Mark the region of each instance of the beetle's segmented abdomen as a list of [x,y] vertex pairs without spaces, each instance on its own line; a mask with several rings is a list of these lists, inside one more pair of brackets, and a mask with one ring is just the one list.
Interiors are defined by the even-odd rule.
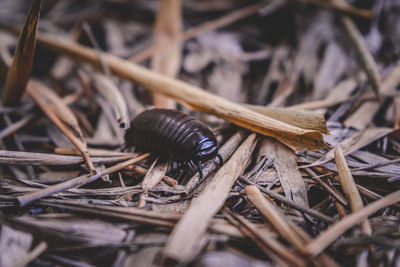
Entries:
[[189,161],[197,151],[198,144],[203,140],[207,138],[215,141],[215,136],[206,125],[202,123],[195,118],[179,111],[166,109],[153,109],[142,112],[131,122],[131,129],[128,130],[125,136],[127,145],[133,145],[140,151],[147,152],[147,151],[156,153],[162,157],[167,157],[177,161]]

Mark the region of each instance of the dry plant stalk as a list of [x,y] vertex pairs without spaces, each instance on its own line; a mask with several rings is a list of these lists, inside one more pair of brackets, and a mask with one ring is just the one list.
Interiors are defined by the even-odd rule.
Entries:
[[[138,153],[130,153],[124,152],[114,151],[103,149],[92,148],[88,148],[88,153],[89,151],[90,156],[99,157],[114,157],[125,156],[129,156],[133,157],[134,156],[138,156]],[[59,147],[54,149],[54,153],[64,155],[80,155],[80,151],[74,148],[63,148]]]
[[160,183],[163,179],[166,173],[168,165],[168,161],[166,161],[159,163],[159,159],[157,158],[152,164],[148,171],[143,179],[142,184],[143,193],[141,194],[139,203],[139,207],[144,207],[146,203],[146,199],[148,191],[155,187],[156,185]]
[[[178,220],[182,217],[182,213],[168,211],[158,212],[160,211],[142,209],[133,207],[124,207],[110,206],[87,204],[79,200],[60,200],[50,199],[48,200],[40,200],[40,203],[46,205],[63,209],[73,212],[94,215],[99,217],[119,219],[127,220],[147,225],[173,228]],[[243,235],[233,226],[219,219],[212,219],[208,228],[212,232],[223,234],[237,238],[243,237]]]
[[[355,182],[346,161],[340,146],[335,149],[335,159],[338,171],[339,180],[343,190],[350,204],[353,213],[363,208],[363,203]],[[361,227],[364,233],[371,235],[372,231],[371,227],[367,219],[362,222]]]
[[[261,250],[263,245],[269,250],[275,254],[265,253],[269,256],[275,255],[278,256],[281,261],[285,262],[291,266],[306,266],[306,265],[303,259],[295,254],[279,242],[276,237],[273,233],[266,229],[261,230],[257,226],[245,218],[239,215],[234,214],[229,212],[230,217],[235,220],[236,220],[248,230],[248,234],[243,233],[244,235],[249,237],[258,244],[262,243]],[[241,232],[243,229],[238,227]]]
[[372,11],[353,7],[344,2],[336,2],[321,0],[297,0],[300,2],[307,2],[315,5],[318,6],[330,9],[340,12],[347,15],[354,15],[365,18],[370,19],[372,18]]
[[[65,156],[53,154],[43,153],[26,152],[14,151],[0,150],[0,164],[17,165],[64,165],[66,166],[71,165],[75,165],[79,164],[84,163],[84,159],[81,157],[69,156]],[[134,157],[139,155],[135,153],[127,153],[126,155],[106,157],[100,157],[92,158],[92,163],[103,164],[110,164],[121,161]],[[80,155],[80,153],[77,154]]]
[[241,145],[228,161],[218,170],[213,179],[199,196],[192,201],[192,203],[178,223],[169,237],[163,252],[165,258],[182,263],[190,261],[198,253],[201,248],[201,240],[205,233],[212,217],[218,212],[223,205],[230,191],[236,180],[243,171],[247,163],[250,158],[255,145],[255,134],[251,134]]
[[268,158],[272,158],[274,160],[273,165],[277,173],[286,197],[294,201],[304,207],[308,207],[307,189],[301,174],[297,166],[297,158],[294,152],[289,149],[277,141],[270,138],[264,138],[261,144],[258,154],[258,158],[264,156]]
[[346,200],[342,194],[336,190],[336,188],[327,183],[323,180],[313,171],[309,168],[304,168],[304,171],[308,174],[310,175],[311,179],[312,179],[324,188],[332,197],[338,201],[343,205],[347,205],[347,201]]
[[24,206],[28,204],[33,201],[46,197],[59,192],[65,191],[69,189],[89,183],[96,180],[101,177],[112,173],[120,170],[130,165],[138,162],[150,156],[150,154],[148,153],[142,155],[126,161],[115,165],[99,172],[94,175],[86,175],[80,176],[62,183],[50,186],[46,188],[22,195],[17,197],[17,200],[20,206]]
[[273,226],[281,236],[285,239],[299,252],[303,253],[304,245],[302,240],[298,234],[293,231],[291,227],[282,216],[270,202],[266,200],[259,190],[256,186],[252,185],[245,187],[245,193],[251,202],[258,210]]
[[84,141],[83,135],[78,122],[73,112],[57,94],[49,88],[43,84],[32,79],[29,83],[34,89],[29,89],[36,91],[36,95],[38,95],[49,107],[63,122],[67,124],[78,134],[80,138]]
[[33,120],[35,117],[35,115],[31,114],[29,114],[20,120],[14,123],[13,123],[1,130],[0,131],[0,139],[3,139],[8,136],[16,132],[23,127]]
[[22,29],[18,39],[12,64],[8,72],[4,89],[4,93],[2,101],[5,106],[17,105],[25,91],[25,89],[31,74],[36,42],[36,38],[37,24],[39,19],[42,0],[34,0],[29,10]]
[[113,110],[115,116],[121,128],[126,129],[130,128],[130,123],[129,119],[128,110],[125,100],[121,93],[115,84],[110,78],[103,74],[97,73],[88,72],[92,79],[93,83],[96,88],[100,93],[110,104]]
[[[212,31],[239,20],[258,12],[264,5],[264,3],[257,3],[232,12],[226,15],[214,20],[208,21],[195,27],[188,30],[182,34],[178,36],[175,42],[183,42],[190,39],[200,35],[204,33]],[[153,46],[149,48],[134,56],[130,59],[132,62],[139,63],[145,60],[158,53],[162,47]]]
[[[158,52],[152,56],[151,69],[169,77],[174,77],[177,75],[181,65],[181,43],[177,41],[181,34],[181,0],[164,0],[160,2],[160,8],[157,15],[154,32],[154,47]],[[153,105],[160,108],[175,108],[175,102],[171,99],[157,93],[153,93]]]
[[287,264],[280,258],[267,246],[251,232],[240,223],[240,221],[236,220],[233,213],[228,211],[229,210],[224,209],[223,216],[224,214],[225,219],[238,228],[238,229],[243,235],[243,236],[247,237],[252,240],[265,255],[268,255],[273,264],[273,265],[282,266],[286,266]]
[[[153,92],[163,94],[191,107],[196,110],[216,115],[228,121],[261,134],[273,137],[277,139],[294,150],[299,150],[305,148],[312,150],[319,150],[328,147],[319,131],[311,130],[307,130],[287,124],[260,114],[250,110],[204,90],[181,81],[164,76],[112,55],[104,53],[104,57],[108,63],[112,71],[117,75],[137,83],[147,88]],[[81,61],[88,62],[96,66],[100,65],[99,61],[94,50],[80,45],[67,40],[62,40],[46,35],[38,35],[38,44],[42,45],[46,47],[69,55]]]
[[323,232],[316,238],[307,244],[304,250],[309,255],[316,256],[322,252],[333,242],[337,239],[348,230],[368,218],[368,216],[388,206],[393,205],[400,201],[400,190],[398,190],[364,207],[358,211],[347,216],[337,223],[331,226]]
[[48,247],[47,243],[45,242],[40,242],[33,250],[28,253],[23,257],[16,262],[15,262],[11,265],[14,267],[23,267],[27,265],[32,261],[42,254]]
[[[319,100],[309,101],[302,103],[297,104],[287,107],[290,109],[298,109],[313,110],[317,110],[322,113],[325,113],[327,108],[336,105],[359,98],[360,96],[356,95],[351,97],[351,94],[357,86],[358,82],[353,78],[349,78],[340,82],[331,89],[328,94],[324,99]],[[369,92],[372,94],[366,93],[362,98],[368,97],[375,100],[375,96],[373,92]]]
[[299,109],[277,108],[256,105],[244,104],[245,107],[262,114],[277,120],[303,129],[312,130],[316,130],[320,132],[325,134],[329,134],[329,130],[328,130],[324,116],[322,113]]
[[[393,129],[387,128],[369,128],[354,134],[346,139],[342,141],[338,144],[342,147],[344,155],[348,155],[371,143],[372,142],[381,138],[387,135],[393,131]],[[311,164],[307,165],[300,166],[300,168],[304,168],[309,167],[320,165],[330,161],[334,159],[334,148],[327,153],[323,156]]]
[[261,186],[243,179],[244,178],[240,178],[241,182],[258,187],[259,190],[264,193],[270,197],[279,201],[297,210],[315,217],[330,224],[335,222],[335,220],[334,219],[319,212],[313,209],[300,205],[297,203],[288,198],[287,198],[272,190],[269,190],[262,187]]
[[[361,34],[354,23],[350,18],[346,16],[342,16],[341,19],[342,24],[343,24],[349,38],[353,45],[356,50],[357,56],[361,66],[364,70],[371,84],[372,88],[375,93],[378,100],[381,101],[380,94],[381,78],[375,61],[368,49],[367,45],[364,40]],[[335,0],[332,2],[342,5],[346,5],[346,2],[343,0]]]
[[27,91],[42,110],[47,116],[65,135],[80,152],[82,156],[86,162],[92,175],[96,173],[94,166],[90,158],[89,151],[88,153],[86,144],[79,127],[77,124],[75,130],[80,134],[81,140],[80,140],[68,129],[57,115],[53,111],[49,106],[45,104],[41,98],[43,92],[43,88],[39,91],[37,88],[44,87],[40,83],[31,81],[27,85]]
[[[131,170],[135,172],[140,174],[145,175],[147,174],[149,170],[144,168],[140,166],[134,165],[133,165],[129,167],[130,169]],[[175,179],[168,176],[164,175],[163,180],[164,182],[173,187],[174,187],[179,183]]]
[[162,180],[165,175],[168,165],[168,161],[161,162],[160,163],[158,159],[156,159],[145,176],[142,182],[142,189],[145,191],[151,190],[153,188]]
[[[381,107],[381,103],[370,101],[365,103],[364,103],[349,117],[345,120],[344,125],[347,127],[353,127],[357,129],[364,129],[369,126],[375,115]],[[381,88],[380,93],[383,95],[388,95],[397,93],[396,89],[400,82],[400,63],[384,78]]]

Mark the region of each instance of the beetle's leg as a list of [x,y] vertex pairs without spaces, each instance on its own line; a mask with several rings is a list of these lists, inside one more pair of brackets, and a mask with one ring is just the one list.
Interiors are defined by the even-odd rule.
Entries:
[[217,156],[219,160],[219,165],[222,166],[223,164],[223,159],[220,153],[217,153]]
[[200,179],[203,179],[202,165],[201,161],[198,161],[197,164],[199,173]]

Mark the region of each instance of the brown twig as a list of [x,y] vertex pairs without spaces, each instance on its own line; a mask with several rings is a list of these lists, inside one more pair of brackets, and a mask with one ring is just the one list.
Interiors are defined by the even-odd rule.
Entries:
[[[262,231],[259,230],[256,225],[252,223],[245,218],[241,216],[235,214],[224,208],[226,218],[232,222],[236,221],[242,225],[247,229],[249,234],[247,234],[252,240],[256,242],[266,255],[271,256],[271,254],[268,250],[274,253],[278,256],[281,261],[283,261],[292,266],[304,266],[306,265],[303,259],[298,256],[291,251],[280,243],[279,242],[274,234],[265,229]],[[242,232],[242,227],[238,229]],[[269,249],[265,252],[265,248]],[[243,234],[246,236],[246,233]]]
[[290,226],[282,216],[271,203],[264,198],[259,189],[255,186],[252,185],[245,188],[245,194],[253,204],[265,218],[269,221],[282,237],[286,239],[295,249],[301,253],[303,253],[304,245],[300,237],[294,232]]
[[268,190],[256,184],[246,180],[242,178],[239,178],[241,182],[243,182],[250,185],[257,186],[260,191],[266,194],[270,197],[279,201],[299,211],[310,215],[323,221],[330,224],[335,222],[336,221],[332,218],[321,213],[317,211],[301,205],[271,190]]
[[333,242],[338,238],[345,232],[354,226],[360,223],[364,220],[370,215],[376,212],[381,209],[394,204],[400,201],[400,190],[392,193],[364,207],[358,211],[347,216],[337,223],[333,225],[323,232],[315,239],[310,242],[304,249],[307,254],[315,256],[319,254],[323,251]]
[[[212,31],[227,25],[256,13],[263,7],[264,3],[259,3],[240,9],[226,15],[214,20],[208,21],[202,24],[190,29],[184,33],[175,41],[176,43],[185,41],[200,35],[206,32]],[[149,48],[134,56],[130,59],[132,62],[139,63],[151,57],[155,54],[158,53],[161,48],[159,47],[153,46]]]
[[17,197],[17,200],[20,206],[24,206],[31,202],[51,195],[60,192],[67,190],[74,187],[81,186],[96,180],[101,177],[112,173],[120,170],[130,165],[138,162],[150,156],[150,154],[148,153],[142,155],[126,161],[113,166],[103,170],[94,175],[86,175],[80,176],[62,183],[57,184],[52,186],[26,194]]
[[320,0],[296,0],[300,2],[305,2],[318,6],[330,9],[337,11],[346,15],[353,15],[369,19],[373,18],[372,17],[372,12],[369,10],[362,9],[358,8],[356,8],[345,3],[332,2],[328,1]]
[[42,110],[47,116],[65,135],[75,146],[81,153],[82,156],[86,162],[92,175],[96,173],[96,171],[92,162],[90,158],[89,152],[87,150],[86,143],[78,139],[65,125],[52,110],[52,109],[47,106],[42,100],[39,94],[35,91],[33,82],[29,82],[27,86],[27,91]]

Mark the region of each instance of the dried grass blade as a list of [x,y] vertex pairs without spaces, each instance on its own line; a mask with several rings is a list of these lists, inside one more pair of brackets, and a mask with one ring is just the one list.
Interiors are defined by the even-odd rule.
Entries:
[[[17,165],[74,165],[83,163],[84,161],[83,157],[66,156],[43,153],[24,152],[4,150],[0,150],[0,164]],[[92,162],[99,164],[107,164],[113,163],[131,158],[131,157],[138,156],[138,154],[132,153],[127,153],[126,155],[107,157],[108,158],[100,157],[92,158]]]
[[[156,73],[137,65],[109,54],[105,54],[104,56],[113,72],[120,77],[128,79],[141,85],[154,92],[166,95],[192,107],[197,110],[216,115],[233,123],[261,134],[274,137],[296,151],[306,147],[311,150],[317,150],[329,147],[324,141],[321,132],[310,130],[306,130],[281,122],[245,108],[231,102],[225,99],[179,80],[173,79]],[[69,55],[81,61],[88,62],[99,67],[99,61],[94,50],[66,40],[62,40],[49,36],[38,35],[38,44],[42,45],[46,47]]]
[[168,165],[168,161],[167,161],[157,164],[159,161],[158,157],[152,164],[149,169],[144,178],[143,177],[142,186],[143,192],[140,196],[140,198],[138,206],[142,209],[145,205],[148,191],[155,187],[158,183],[159,184],[165,175],[167,170]]
[[168,161],[163,162],[159,162],[159,160],[157,159],[147,173],[144,178],[142,182],[142,189],[145,191],[151,190],[153,188],[162,180],[165,175],[168,165]]
[[20,206],[24,206],[29,203],[36,200],[49,196],[53,194],[67,190],[74,187],[81,186],[85,184],[89,183],[105,175],[107,175],[120,170],[130,165],[142,160],[146,158],[151,154],[147,153],[142,155],[126,161],[115,165],[106,169],[105,169],[98,173],[94,175],[85,175],[69,180],[65,182],[50,186],[46,188],[22,195],[17,197],[17,200]]
[[277,120],[303,129],[310,130],[315,130],[325,134],[329,134],[329,130],[328,130],[324,116],[322,113],[299,109],[276,108],[256,105],[244,104],[245,107],[262,114]]
[[[291,266],[306,266],[304,260],[295,254],[283,245],[277,240],[275,235],[265,228],[261,231],[256,227],[257,226],[245,218],[241,216],[235,214],[231,212],[228,212],[231,218],[237,221],[241,224],[248,230],[249,234],[248,236],[252,239],[257,243],[261,243],[261,245],[265,247],[272,252],[276,254],[279,258],[281,260],[285,262]],[[266,255],[271,256],[271,253],[266,253]],[[262,250],[265,251],[265,249]]]
[[16,262],[15,262],[11,265],[14,267],[23,267],[27,265],[45,251],[48,247],[47,243],[45,242],[40,242],[35,248],[23,257]]
[[[180,69],[181,63],[181,44],[178,40],[181,34],[181,0],[165,0],[160,2],[160,9],[157,14],[154,32],[154,47],[158,52],[153,55],[151,65],[152,70],[170,77],[175,77]],[[171,99],[153,92],[153,103],[156,107],[165,108],[175,108],[175,102]]]
[[[350,18],[346,16],[342,16],[341,19],[342,24],[343,24],[349,38],[353,45],[356,50],[357,56],[361,66],[364,70],[372,86],[372,88],[375,93],[378,100],[380,101],[381,97],[379,92],[381,84],[381,78],[375,61],[373,57],[369,51],[367,45],[364,40],[361,34],[354,23]],[[332,2],[339,4],[345,5],[347,3],[343,0],[335,0]]]
[[193,200],[191,205],[180,220],[174,229],[169,238],[163,252],[165,257],[174,261],[181,262],[188,262],[198,253],[201,246],[199,243],[205,233],[210,221],[223,205],[228,195],[231,188],[239,176],[243,171],[249,159],[254,148],[256,135],[252,134],[247,138],[232,156],[218,171],[215,175],[213,180],[209,183],[205,189],[197,198]]
[[[334,150],[336,164],[338,169],[338,174],[341,185],[344,192],[350,204],[353,213],[360,210],[363,206],[363,203],[355,182],[346,161],[340,146],[339,146]],[[361,227],[364,232],[369,235],[373,232],[367,219],[362,222]]]
[[[372,128],[361,131],[351,136],[343,141],[339,145],[342,147],[344,155],[348,155],[369,144],[374,141],[387,135],[394,130],[390,128],[385,128]],[[307,165],[300,166],[300,168],[304,168],[309,167],[320,165],[330,161],[334,159],[334,150],[332,149],[322,157],[311,164]]]
[[[375,102],[371,101],[364,103],[349,117],[343,122],[346,127],[353,127],[357,129],[363,129],[369,126],[375,115],[378,111],[381,106],[381,103]],[[390,95],[396,93],[396,89],[400,82],[400,63],[384,78],[381,88],[380,93],[383,95]]]
[[305,172],[309,174],[311,178],[324,188],[329,194],[343,205],[347,205],[347,202],[343,195],[339,192],[333,187],[329,184],[324,181],[315,173],[309,168],[304,168]]
[[331,1],[317,0],[297,0],[300,2],[307,2],[314,5],[319,6],[337,11],[343,13],[347,15],[353,15],[369,19],[373,18],[372,17],[372,13],[370,10],[362,9],[351,6],[346,3],[335,2]]
[[0,140],[14,133],[27,124],[33,120],[36,117],[32,114],[26,116],[20,120],[8,126],[1,130],[0,131]]
[[71,110],[57,94],[49,88],[43,84],[32,79],[29,83],[32,88],[31,90],[36,91],[35,95],[36,95],[43,99],[46,103],[63,122],[69,125],[72,129],[76,131],[81,139],[83,139],[83,135],[78,122],[74,114]]
[[286,239],[298,252],[303,252],[304,247],[302,239],[298,236],[296,232],[294,232],[290,226],[282,216],[269,201],[267,201],[256,186],[250,185],[245,188],[245,194],[253,204],[265,218],[269,221],[282,237]]
[[329,246],[333,242],[337,239],[344,233],[355,225],[360,223],[364,220],[370,215],[385,207],[395,204],[400,201],[400,190],[392,193],[364,207],[358,211],[347,216],[337,223],[331,226],[325,231],[321,233],[318,237],[306,245],[305,250],[307,254],[315,256],[319,254]]
[[[131,170],[140,174],[145,175],[147,174],[149,170],[137,165],[132,165],[129,170]],[[173,178],[172,178],[168,176],[164,175],[163,180],[164,182],[173,187],[175,187],[178,183],[178,181]]]
[[268,190],[256,184],[240,178],[241,181],[247,184],[257,186],[260,191],[261,191],[270,197],[279,201],[295,209],[299,210],[299,211],[310,215],[315,217],[330,224],[335,222],[335,220],[334,219],[319,212],[310,208],[302,206],[295,202],[290,199],[287,198],[272,190]]
[[357,86],[358,82],[353,78],[349,78],[339,83],[331,89],[326,98],[319,100],[309,101],[302,103],[293,105],[288,107],[290,109],[297,109],[314,110],[319,109],[318,111],[325,114],[326,108],[346,102],[354,99],[359,96],[351,96],[351,94]]
[[[90,214],[101,217],[121,219],[132,221],[147,225],[159,226],[173,228],[178,220],[182,217],[181,213],[166,211],[161,212],[152,210],[141,209],[133,207],[124,207],[104,206],[82,203],[82,201],[64,200],[58,200],[52,199],[50,200],[40,200],[40,203],[50,206],[65,209],[77,213]],[[235,237],[243,237],[239,231],[227,224],[215,219],[214,218],[209,226],[209,230],[217,233],[226,234]]]
[[[188,30],[180,36],[177,42],[182,42],[190,39],[200,35],[204,33],[212,31],[244,18],[258,12],[265,4],[263,3],[258,3],[253,5],[247,6],[241,9],[239,9],[217,19],[206,22]],[[158,52],[155,46],[153,46],[147,49],[131,58],[131,62],[139,63],[149,58]]]
[[283,189],[287,198],[292,199],[296,202],[300,204],[301,206],[308,207],[307,189],[301,174],[297,166],[297,158],[294,152],[289,149],[278,142],[270,138],[264,138],[261,144],[258,154],[259,158],[264,156],[268,158],[272,158],[274,161],[274,167],[276,170]]
[[[135,153],[130,153],[115,151],[103,149],[89,148],[88,151],[90,155],[90,156],[97,157],[110,157],[131,156],[136,156],[139,154]],[[56,154],[67,155],[80,155],[80,154],[79,150],[72,148],[55,148],[54,151]]]
[[8,72],[5,85],[3,99],[2,101],[5,106],[17,105],[22,97],[31,74],[36,42],[36,36],[37,24],[39,19],[42,0],[34,0],[26,17],[23,28],[19,36],[12,64]]
[[82,156],[86,162],[92,175],[96,173],[96,172],[93,164],[88,153],[86,143],[78,126],[79,131],[78,132],[81,136],[81,140],[74,135],[64,124],[61,120],[45,102],[41,98],[41,93],[37,90],[39,83],[34,83],[30,81],[27,85],[27,91],[42,110],[55,125],[59,128],[81,153]]
[[130,127],[130,122],[128,113],[128,109],[124,98],[119,90],[115,84],[111,79],[104,75],[97,73],[95,74],[90,72],[94,85],[101,94],[110,104],[114,112],[116,118],[121,128],[126,129]]

